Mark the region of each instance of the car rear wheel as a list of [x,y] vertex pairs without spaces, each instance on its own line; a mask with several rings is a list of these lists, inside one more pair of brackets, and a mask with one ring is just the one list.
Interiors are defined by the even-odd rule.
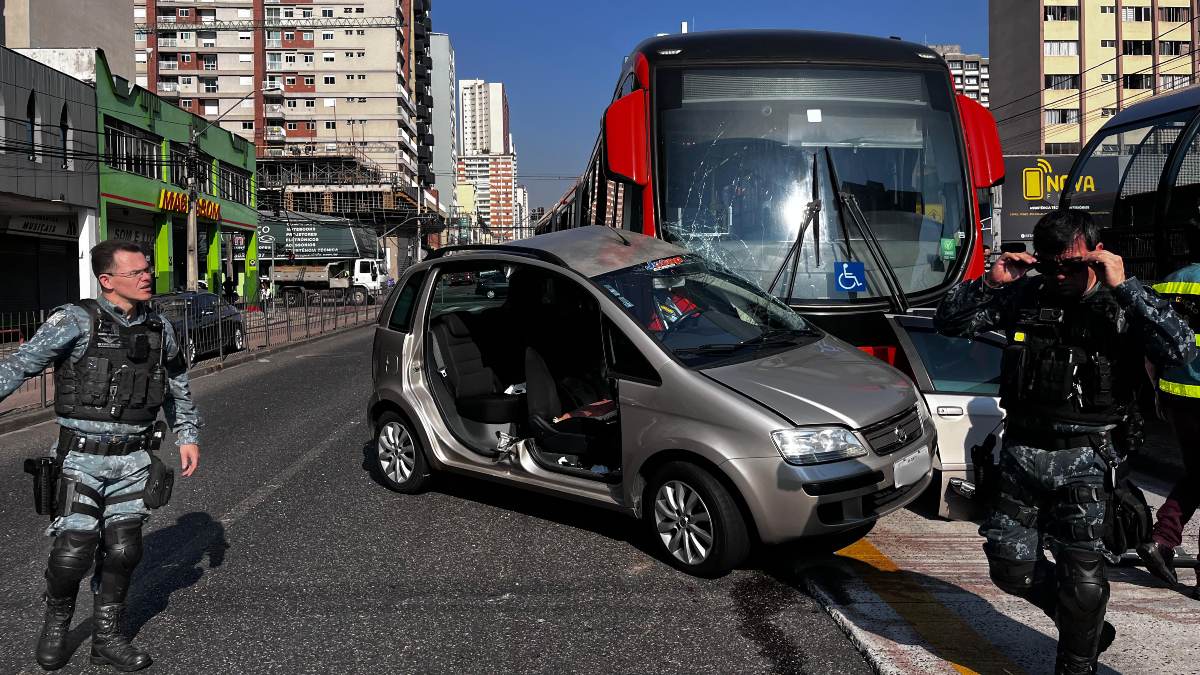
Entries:
[[191,338],[188,338],[185,343],[183,349],[184,357],[188,366],[192,366],[196,361],[198,353],[195,341]]
[[233,333],[230,344],[231,351],[242,351],[245,347],[245,339],[242,325],[238,324],[234,326]]
[[750,540],[745,520],[732,495],[712,474],[695,464],[680,461],[666,464],[655,473],[647,494],[650,498],[645,516],[655,542],[668,561],[677,568],[698,576],[718,576],[726,574],[745,560],[750,548]]
[[356,288],[351,293],[351,303],[355,305],[365,305],[367,301],[367,294],[365,290],[360,288]]
[[430,472],[420,445],[419,438],[408,422],[399,415],[389,411],[380,416],[376,425],[376,448],[369,465],[376,478],[389,489],[406,494],[413,494],[421,491],[430,479]]

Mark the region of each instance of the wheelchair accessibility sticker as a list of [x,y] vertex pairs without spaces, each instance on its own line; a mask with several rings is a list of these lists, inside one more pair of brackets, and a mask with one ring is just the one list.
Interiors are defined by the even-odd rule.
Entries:
[[865,264],[861,262],[834,262],[835,282],[837,290],[843,292],[867,292],[867,286],[865,272]]

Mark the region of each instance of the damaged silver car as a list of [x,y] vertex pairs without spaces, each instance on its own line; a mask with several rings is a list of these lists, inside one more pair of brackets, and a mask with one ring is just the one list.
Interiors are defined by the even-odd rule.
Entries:
[[[796,312],[746,280],[678,246],[637,234],[593,225],[506,244],[446,248],[407,271],[382,311],[373,346],[374,393],[367,412],[377,440],[370,465],[378,480],[400,493],[421,491],[434,471],[471,474],[611,508],[641,518],[665,560],[698,576],[723,574],[743,561],[753,541],[773,543],[823,535],[864,533],[876,519],[909,503],[928,485],[936,439],[929,413],[910,381],[895,369],[814,327]],[[465,274],[506,279],[506,293],[488,298],[454,282]]]

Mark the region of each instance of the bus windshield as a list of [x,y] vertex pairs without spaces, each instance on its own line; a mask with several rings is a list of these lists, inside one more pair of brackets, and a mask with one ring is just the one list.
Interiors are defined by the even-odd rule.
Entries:
[[[890,266],[904,295],[927,292],[957,280],[967,258],[971,218],[952,90],[944,71],[801,67],[716,67],[659,70],[657,86],[663,236],[713,259],[793,305],[819,305],[885,299],[889,288],[880,266]],[[798,260],[786,259],[799,235],[801,239]],[[873,253],[870,239],[878,240],[878,251]]]

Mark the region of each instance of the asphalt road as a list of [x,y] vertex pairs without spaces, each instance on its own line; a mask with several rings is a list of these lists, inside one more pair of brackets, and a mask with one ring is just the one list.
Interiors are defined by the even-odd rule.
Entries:
[[[614,513],[463,477],[443,477],[424,495],[402,496],[379,487],[364,470],[364,451],[371,435],[363,416],[370,385],[368,363],[370,328],[346,333],[196,380],[192,386],[206,422],[199,472],[189,479],[178,478],[172,503],[155,513],[146,530],[146,554],[134,582],[126,626],[157,661],[148,672],[289,673],[366,672],[708,672],[871,673],[869,666],[816,601],[808,596],[793,553],[768,548],[750,566],[717,580],[696,579],[677,572],[648,553],[636,522]],[[0,673],[41,672],[31,657],[41,619],[42,572],[50,541],[40,534],[48,519],[34,515],[22,459],[48,448],[57,427],[46,424],[0,437],[0,666]],[[87,664],[90,600],[84,592],[71,637],[79,646],[66,672],[108,672]],[[178,455],[167,453],[168,464],[178,468]]]

